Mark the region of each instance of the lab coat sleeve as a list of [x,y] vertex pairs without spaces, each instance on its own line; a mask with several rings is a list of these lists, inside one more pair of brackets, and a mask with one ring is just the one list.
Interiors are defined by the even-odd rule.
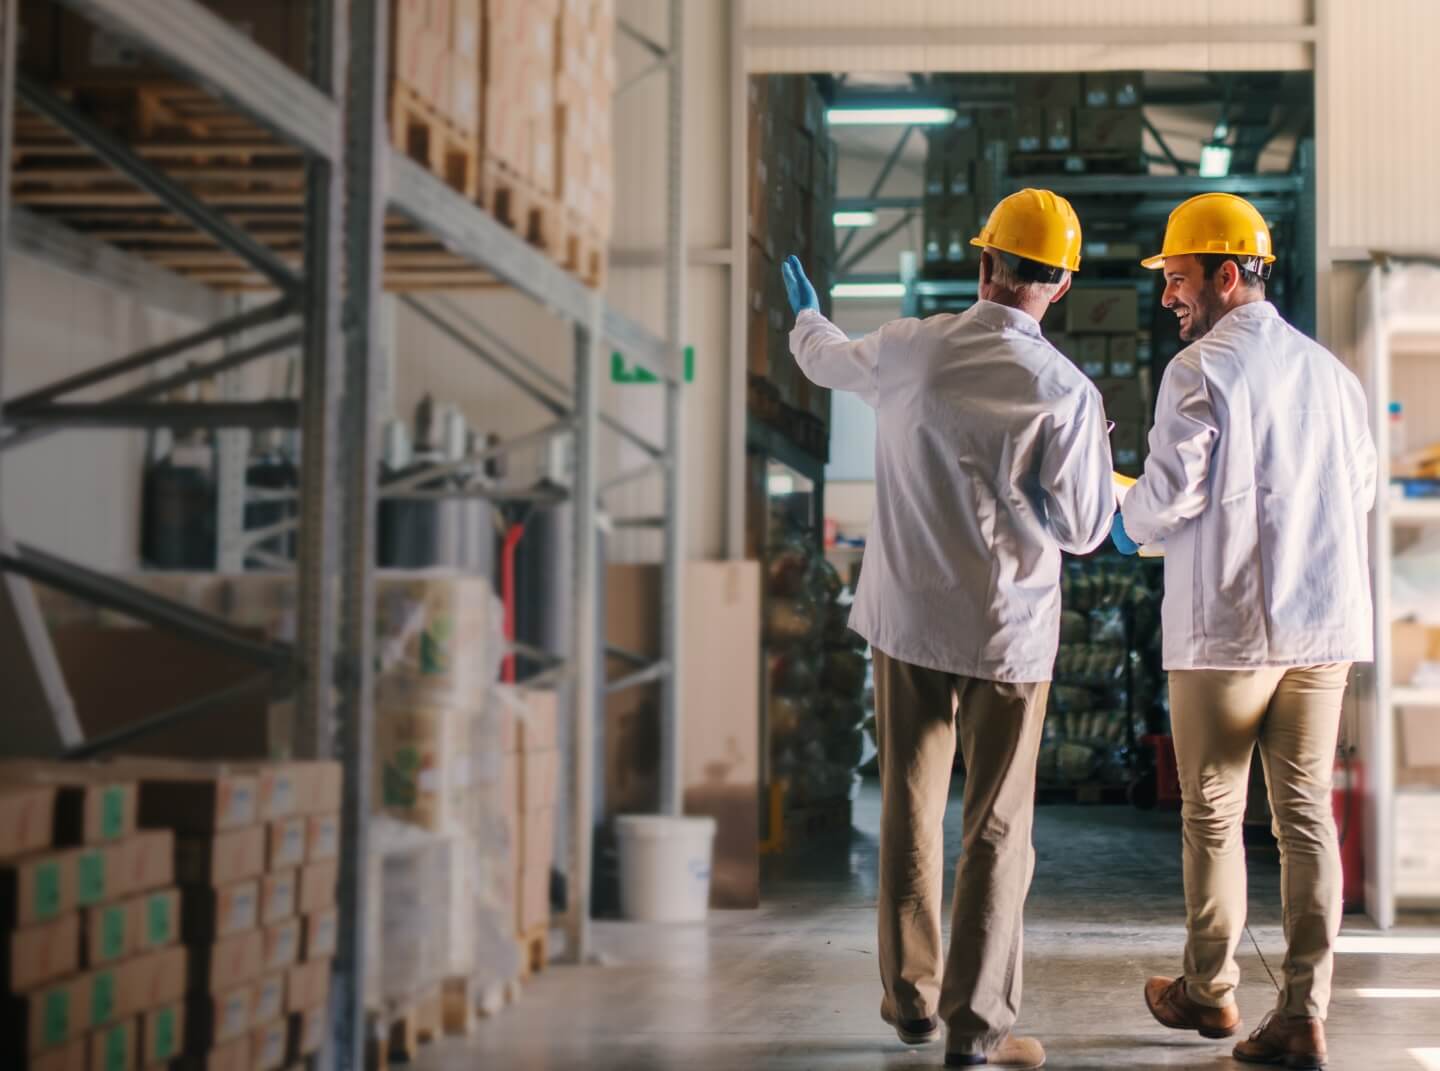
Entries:
[[1212,450],[1219,431],[1206,380],[1198,356],[1192,353],[1179,355],[1166,370],[1157,401],[1155,423],[1149,437],[1149,452],[1142,476],[1126,497],[1122,508],[1127,534],[1139,544],[1160,543],[1205,509],[1208,501],[1208,479]]
[[1354,393],[1359,397],[1352,399],[1352,423],[1355,430],[1352,436],[1351,448],[1348,455],[1351,468],[1351,482],[1354,489],[1356,510],[1361,516],[1368,514],[1375,504],[1377,492],[1378,467],[1377,452],[1366,417],[1364,395],[1357,387]]
[[1045,499],[1047,520],[1052,534],[1063,550],[1076,554],[1086,554],[1098,547],[1109,532],[1115,508],[1115,494],[1112,479],[1112,459],[1103,407],[1098,391],[1088,387],[1079,392],[1079,401],[1068,419],[1047,436],[1040,468],[1040,487]]
[[800,312],[790,336],[791,351],[802,371],[810,381],[822,387],[854,393],[874,409],[878,403],[878,368],[887,335],[893,334],[894,325],[890,324],[857,340],[850,340],[846,334],[817,311],[807,309]]

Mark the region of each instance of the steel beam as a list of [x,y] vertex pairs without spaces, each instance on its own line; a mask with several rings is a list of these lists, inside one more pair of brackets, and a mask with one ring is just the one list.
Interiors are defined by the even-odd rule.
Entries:
[[91,758],[150,735],[175,723],[189,719],[235,701],[259,694],[266,694],[272,691],[274,682],[271,674],[261,673],[247,678],[238,684],[188,701],[161,713],[123,727],[110,733],[83,741],[65,749],[63,757],[70,760]]
[[608,643],[605,648],[605,655],[641,667],[649,665],[654,661],[651,657],[627,650]]
[[288,672],[293,660],[293,653],[285,644],[258,642],[244,630],[239,629],[226,620],[209,615],[117,579],[24,544],[16,544],[8,549],[0,549],[0,568],[83,600],[154,626],[174,631],[197,642],[224,650],[238,657],[273,670]]
[[652,529],[657,530],[669,528],[668,514],[660,515],[622,517],[614,518],[611,523],[615,529]]
[[1159,147],[1164,156],[1180,175],[1186,174],[1191,168],[1176,155],[1160,131],[1142,109],[1141,116],[1144,128],[1148,131]]
[[573,809],[568,879],[569,901],[566,920],[569,959],[583,964],[590,955],[591,924],[590,913],[594,827],[594,781],[596,694],[599,681],[597,659],[597,593],[599,564],[597,560],[595,470],[598,393],[596,381],[601,363],[602,301],[598,295],[591,295],[589,315],[576,320],[574,332],[576,433],[574,446],[572,562],[573,614],[570,624],[569,663],[572,673],[568,691],[573,747],[571,803]]
[[670,57],[671,51],[636,27],[628,20],[622,17],[616,17],[616,28],[620,34],[638,44],[656,59],[664,60]]
[[[659,720],[660,743],[659,800],[662,813],[678,816],[683,813],[683,713],[680,708],[680,631],[685,547],[684,534],[683,482],[685,450],[684,375],[664,383],[666,464],[662,475],[663,492],[660,662],[670,668],[661,681]],[[667,112],[667,217],[665,342],[670,349],[670,366],[683,369],[686,322],[688,224],[685,158],[685,0],[669,0],[669,68]]]
[[228,335],[272,322],[288,314],[292,307],[287,298],[211,325],[200,330],[140,351],[89,370],[65,378],[7,401],[6,409],[22,409],[30,405],[51,401],[65,394],[100,383],[108,379],[140,369],[157,362],[224,338]]
[[158,266],[152,262],[16,206],[11,206],[8,247],[11,251],[110,291],[128,296],[139,303],[203,323],[215,320],[227,311],[226,299],[218,292]]
[[339,107],[328,95],[195,0],[61,0],[67,6],[101,26],[133,42],[194,83],[199,84],[288,141],[326,158],[337,159],[341,150]]
[[1113,24],[1109,25],[1039,25],[1014,23],[1007,25],[935,25],[933,20],[917,26],[789,27],[756,26],[745,31],[743,42],[747,49],[777,48],[782,49],[852,48],[871,51],[887,48],[937,49],[951,47],[1002,46],[1040,47],[1050,45],[1168,45],[1180,41],[1190,44],[1314,44],[1318,31],[1313,24],[1270,25],[1254,23],[1163,25]]
[[663,688],[664,682],[671,677],[671,665],[663,660],[648,665],[644,668],[607,682],[604,689],[607,695],[616,693],[660,680]]
[[[170,428],[178,430],[244,427],[252,428],[293,427],[299,423],[299,405],[290,399],[252,402],[212,403],[101,402],[97,403],[49,403],[30,407],[7,416],[11,425],[24,429],[38,426],[84,428]],[[0,441],[0,452],[31,438],[23,433],[13,433]]]
[[874,235],[847,261],[840,264],[836,274],[845,276],[868,255],[887,241],[910,223],[915,217],[915,213],[908,211],[895,222]]
[[[592,290],[498,221],[484,213],[414,161],[392,150],[388,158],[388,184],[391,207],[426,231],[436,236],[450,251],[487,270],[502,281],[576,323],[586,318]],[[614,309],[602,305],[602,335],[624,352],[627,358],[663,380],[683,373],[683,366],[669,363],[664,345],[653,334]]]
[[367,958],[378,951],[365,947],[368,889],[366,879],[374,725],[373,648],[374,640],[376,535],[382,392],[388,388],[380,321],[385,215],[386,112],[389,5],[381,0],[351,0],[340,8],[348,19],[349,62],[346,81],[344,188],[345,193],[344,396],[342,413],[344,498],[340,567],[341,580],[339,664],[341,686],[339,751],[346,773],[343,799],[335,1053],[339,1071],[362,1071],[366,1065],[364,982]]
[[[916,128],[911,124],[903,129],[873,182],[868,197],[872,200],[878,198],[885,183],[902,154]],[[836,260],[843,263],[849,248],[858,232],[852,228],[846,235],[837,253]]]
[[602,496],[618,487],[660,472],[668,463],[664,461],[651,460],[609,478],[600,483],[598,487],[598,493]]
[[25,76],[17,77],[17,94],[30,106],[93,150],[100,159],[179,214],[222,246],[244,260],[284,292],[294,292],[299,282],[288,264],[272,251],[188,189],[162,172],[110,132],[88,118],[45,86]]

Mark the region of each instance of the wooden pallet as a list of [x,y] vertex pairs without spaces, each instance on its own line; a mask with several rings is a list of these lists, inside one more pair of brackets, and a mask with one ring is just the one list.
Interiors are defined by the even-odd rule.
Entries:
[[472,201],[479,199],[481,187],[480,165],[481,151],[478,136],[463,130],[425,101],[412,89],[401,82],[391,86],[390,127],[392,144],[397,150],[424,166],[453,189]]
[[437,984],[422,991],[410,1000],[394,1008],[385,1018],[386,1046],[389,1062],[407,1063],[415,1060],[421,1046],[437,1039],[442,1034],[444,1026],[443,997],[442,985]]
[[517,938],[520,949],[521,981],[528,981],[532,976],[545,972],[549,961],[549,928],[548,923],[536,927]]
[[586,222],[572,212],[560,212],[558,225],[553,228],[553,239],[547,250],[561,267],[572,273],[589,286],[602,287],[607,273],[607,242]]
[[470,977],[455,977],[442,981],[442,1023],[445,1034],[467,1036],[473,1032],[479,1020],[480,995]]

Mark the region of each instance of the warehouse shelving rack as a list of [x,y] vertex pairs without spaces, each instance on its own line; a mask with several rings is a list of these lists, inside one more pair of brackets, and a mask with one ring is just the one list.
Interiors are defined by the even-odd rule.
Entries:
[[[669,0],[670,46],[650,44],[669,80],[665,337],[657,337],[388,144],[385,126],[390,5],[383,0],[314,0],[308,77],[296,73],[192,0],[55,0],[122,38],[306,154],[305,259],[299,272],[44,86],[16,73],[17,0],[0,0],[0,248],[36,257],[209,326],[7,402],[0,414],[0,452],[63,427],[299,427],[302,449],[297,562],[300,601],[295,645],[259,643],[230,624],[8,538],[0,515],[0,650],[16,670],[7,684],[7,746],[25,754],[92,754],[184,717],[200,716],[240,693],[297,694],[296,754],[342,760],[346,770],[333,1055],[339,1068],[362,1068],[365,881],[373,709],[372,665],[380,364],[377,343],[386,209],[399,213],[455,252],[574,326],[574,379],[558,414],[574,439],[574,606],[566,675],[575,736],[569,938],[573,958],[588,956],[595,702],[602,669],[596,656],[598,377],[605,340],[665,384],[665,442],[646,450],[664,482],[664,515],[647,521],[664,530],[661,657],[638,672],[662,681],[662,807],[678,812],[680,797],[678,679],[682,361],[685,209],[679,136],[683,117],[683,1]],[[9,185],[17,94],[143,189],[272,281],[280,296],[261,308],[239,311],[232,299],[10,205]],[[238,688],[201,699],[105,739],[84,740],[31,588],[32,580],[232,652],[255,663],[257,673]],[[300,399],[177,403],[154,400],[172,390],[298,345],[302,375]],[[66,394],[217,341],[226,341],[223,356],[95,403],[58,402]],[[0,257],[0,323],[4,320],[4,257]]]

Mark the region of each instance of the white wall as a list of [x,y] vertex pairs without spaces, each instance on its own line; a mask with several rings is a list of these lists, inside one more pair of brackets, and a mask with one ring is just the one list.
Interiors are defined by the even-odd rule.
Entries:
[[[0,455],[0,484],[5,522],[12,536],[88,565],[110,570],[132,569],[138,564],[140,493],[144,435],[135,431],[66,431]],[[13,253],[7,259],[8,300],[6,305],[4,395],[12,397],[194,328],[177,316],[152,311],[107,289]],[[105,394],[143,381],[134,375],[106,384]],[[95,400],[102,393],[92,390],[67,397],[67,401]]]

